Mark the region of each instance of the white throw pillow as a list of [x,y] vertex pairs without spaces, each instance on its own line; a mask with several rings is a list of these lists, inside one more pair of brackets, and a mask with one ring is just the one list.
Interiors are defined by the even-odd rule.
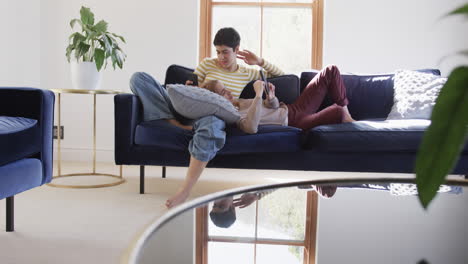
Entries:
[[430,118],[435,101],[441,89],[447,80],[447,78],[442,77],[428,73],[406,70],[399,70],[395,73],[394,82],[394,103],[387,119],[430,119]]
[[198,119],[205,116],[214,115],[223,120],[228,124],[236,123],[240,118],[238,110],[234,107],[232,103],[225,98],[217,94],[205,89],[197,87],[178,84],[168,84],[166,87],[167,91],[175,110],[185,117],[192,119]]

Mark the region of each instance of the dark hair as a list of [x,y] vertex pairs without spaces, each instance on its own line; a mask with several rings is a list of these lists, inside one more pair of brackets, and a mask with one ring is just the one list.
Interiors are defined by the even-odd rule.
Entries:
[[220,46],[224,45],[233,48],[233,50],[238,46],[240,45],[240,36],[238,32],[233,28],[229,27],[227,27],[219,29],[215,36],[213,43],[216,46]]
[[317,192],[323,197],[326,198],[330,198],[334,196],[337,190],[337,186],[335,185],[317,185],[316,188]]
[[236,220],[235,206],[231,206],[228,211],[220,212],[210,212],[210,217],[212,221],[215,225],[219,227],[226,228],[230,227]]

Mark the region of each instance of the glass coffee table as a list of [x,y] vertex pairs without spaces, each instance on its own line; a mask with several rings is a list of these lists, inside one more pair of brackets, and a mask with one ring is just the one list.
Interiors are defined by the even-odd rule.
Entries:
[[416,187],[412,179],[357,179],[321,181],[307,181],[274,185],[249,187],[222,192],[199,198],[170,211],[156,222],[149,226],[132,246],[122,263],[140,264],[153,263],[227,264],[299,263],[313,264],[321,263],[468,263],[468,194],[468,181],[463,177],[453,177],[440,187],[438,195],[427,210],[423,209],[416,195]]

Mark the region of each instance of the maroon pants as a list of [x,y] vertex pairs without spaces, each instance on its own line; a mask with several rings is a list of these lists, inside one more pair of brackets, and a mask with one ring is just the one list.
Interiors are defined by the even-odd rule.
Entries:
[[[287,105],[288,109],[288,125],[306,130],[320,125],[342,123],[344,113],[343,106],[348,105],[348,100],[346,96],[346,90],[339,71],[335,65],[332,65],[325,68],[316,75],[309,83],[297,99],[293,104]],[[324,99],[328,93],[335,104],[332,105],[318,112],[317,112]]]

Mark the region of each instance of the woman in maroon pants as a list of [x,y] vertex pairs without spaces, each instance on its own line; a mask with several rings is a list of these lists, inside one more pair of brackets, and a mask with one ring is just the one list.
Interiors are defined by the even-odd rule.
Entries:
[[[270,84],[267,98],[262,102],[263,89],[264,85],[262,81],[256,81],[254,84],[256,95],[254,99],[242,99],[234,100],[229,90],[225,89],[222,83],[218,81],[210,81],[201,85],[203,87],[224,97],[229,100],[238,108],[241,118],[237,124],[240,129],[247,133],[256,133],[258,129],[258,125],[270,124],[287,125],[300,128],[306,130],[320,125],[329,124],[333,124],[356,121],[351,116],[347,108],[348,100],[346,96],[346,89],[343,83],[339,70],[334,64],[325,68],[316,75],[309,83],[304,90],[293,104],[288,104],[280,103],[275,95],[275,87]],[[331,96],[334,104],[317,112],[327,93]]]

